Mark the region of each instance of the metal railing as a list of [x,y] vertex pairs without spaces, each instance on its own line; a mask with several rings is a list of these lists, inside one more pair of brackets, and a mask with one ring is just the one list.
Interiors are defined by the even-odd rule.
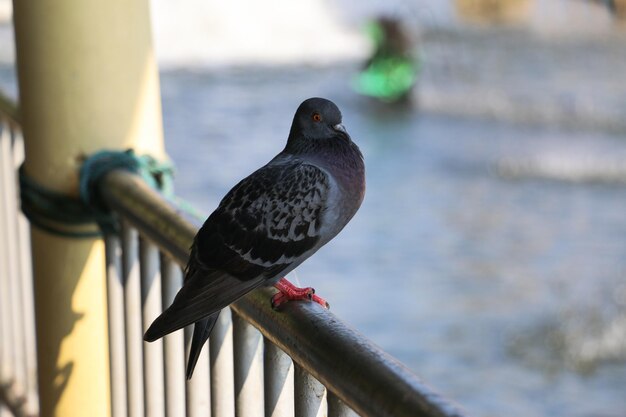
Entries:
[[[190,246],[199,224],[142,182],[138,176],[118,170],[107,175],[100,187],[102,196],[112,210],[122,218],[122,238],[108,237],[109,292],[113,373],[112,381],[127,380],[128,410],[138,410],[130,415],[141,415],[144,394],[148,415],[160,416],[165,408],[184,414],[183,404],[187,404],[187,415],[207,415],[210,408],[213,416],[275,416],[347,416],[356,413],[365,416],[457,416],[461,413],[430,390],[405,367],[316,303],[290,302],[279,312],[272,309],[269,301],[273,289],[258,290],[239,300],[224,310],[210,340],[209,358],[201,359],[193,379],[184,387],[183,333],[177,332],[166,337],[163,342],[143,343],[140,335],[172,299],[181,284],[181,266],[186,263]],[[118,386],[114,396],[115,409],[125,409],[125,390]],[[124,372],[124,335],[126,335],[127,367]],[[114,306],[126,306],[125,318]],[[141,374],[146,384],[141,384]]]
[[21,131],[18,122],[17,109],[10,101],[0,94],[0,417],[9,415],[20,416],[29,416],[38,414],[37,379],[32,276],[30,257],[30,231],[27,219],[20,213],[17,171],[24,158],[24,149]]
[[[112,415],[116,417],[235,416],[245,417],[322,416],[421,416],[430,417],[461,416],[461,412],[429,389],[405,367],[316,303],[288,302],[279,313],[270,307],[271,288],[257,290],[224,309],[199,360],[192,381],[185,381],[185,339],[190,337],[189,328],[152,343],[143,342],[142,335],[154,318],[171,303],[182,282],[182,266],[186,263],[191,243],[200,223],[145,184],[139,177],[124,171],[114,171],[105,176],[98,189],[103,199],[120,220],[121,233],[105,237],[108,301]],[[2,270],[0,310],[2,388],[0,398],[0,417],[35,415],[37,400],[31,273],[29,267],[28,226],[19,212],[15,174],[23,158],[16,112],[9,113],[13,107],[2,105],[0,113],[10,114],[2,119],[2,144],[2,227],[12,226],[15,233],[2,236],[0,251]],[[19,247],[21,257],[12,252]]]

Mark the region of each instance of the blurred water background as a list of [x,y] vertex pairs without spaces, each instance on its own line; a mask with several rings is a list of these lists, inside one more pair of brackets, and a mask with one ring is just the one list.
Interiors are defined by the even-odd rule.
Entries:
[[[314,286],[338,315],[402,361],[442,394],[460,403],[472,416],[533,416],[626,417],[626,26],[603,3],[575,0],[517,1],[308,1],[238,2],[153,0],[155,39],[160,62],[166,146],[177,167],[176,190],[208,215],[231,186],[283,148],[296,105],[309,96],[329,97],[343,109],[345,125],[366,156],[368,189],[362,209],[344,232],[296,272],[301,283]],[[370,49],[358,27],[380,13],[401,16],[418,41],[416,48],[423,65],[412,108],[383,105],[356,95],[349,85]],[[16,95],[10,14],[4,2],[0,6],[6,17],[0,28],[0,85]]]

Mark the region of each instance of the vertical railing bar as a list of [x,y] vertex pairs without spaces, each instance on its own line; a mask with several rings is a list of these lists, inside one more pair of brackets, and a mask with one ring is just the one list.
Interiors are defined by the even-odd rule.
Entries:
[[211,381],[211,412],[212,417],[235,417],[235,393],[233,347],[233,330],[232,313],[229,307],[222,310],[212,332],[209,343],[210,357]]
[[[0,387],[9,382],[11,374],[10,365],[12,361],[9,350],[10,346],[10,318],[8,312],[8,293],[6,283],[8,276],[4,270],[6,266],[5,256],[6,258],[5,250],[8,243],[5,236],[0,233]],[[0,400],[0,417],[12,417],[9,410]],[[0,226],[4,217],[4,212],[3,205],[0,201]],[[0,188],[0,200],[7,198],[4,194],[4,189]],[[6,129],[8,124],[6,124],[0,119],[0,129]],[[2,158],[0,158],[0,172],[2,172],[3,164]]]
[[338,397],[331,391],[328,391],[327,404],[328,402],[328,417],[359,417],[359,414],[358,414],[348,406]]
[[296,417],[323,417],[327,416],[327,390],[322,384],[303,368],[296,364],[295,369],[295,403]]
[[127,397],[127,378],[126,365],[124,313],[124,287],[122,281],[122,266],[120,238],[116,235],[108,234],[105,237],[105,251],[107,274],[107,290],[108,312],[110,368],[111,409],[112,417],[124,417],[128,416]]
[[[143,333],[147,330],[151,323],[162,311],[162,292],[159,256],[158,248],[151,242],[144,238],[140,238],[140,263]],[[146,417],[161,417],[165,416],[163,353],[163,340],[159,339],[151,343],[143,342],[144,362],[144,378]]]
[[265,411],[263,382],[264,384],[263,369],[263,338],[259,331],[244,319],[233,314],[233,334],[235,390],[235,414],[239,417],[251,417],[262,416]]
[[[211,415],[211,397],[209,353],[210,347],[210,342],[202,350],[197,362],[192,379],[187,381],[187,408],[189,417],[200,417]],[[193,333],[193,325],[185,327],[185,336],[186,340],[190,341]],[[189,360],[189,349],[187,349],[186,362]]]
[[22,287],[20,280],[19,259],[19,244],[17,222],[18,208],[17,203],[18,199],[17,182],[13,165],[12,144],[12,133],[7,129],[1,151],[4,155],[4,186],[9,198],[5,199],[5,207],[7,211],[6,224],[4,231],[5,236],[8,237],[8,256],[9,278],[12,282],[11,288],[13,316],[16,324],[13,328],[16,347],[15,352],[16,369],[15,380],[15,389],[21,394],[26,394],[26,380],[25,339],[23,322]]
[[[13,346],[11,342],[12,328],[12,322],[9,292],[10,294],[8,267],[7,262],[9,241],[4,233],[0,233],[0,385],[8,384],[13,377]],[[6,194],[6,190],[1,186],[5,163],[4,152],[0,153],[0,194],[0,226],[4,231],[4,226],[6,214],[4,205],[4,201],[10,199]],[[4,142],[6,136],[5,132],[8,128],[7,122],[0,123],[0,141]]]
[[295,413],[294,392],[294,365],[292,359],[283,351],[265,338],[264,343],[265,348],[264,357],[265,400],[265,417],[294,417]]
[[[6,236],[0,232],[0,384],[6,383],[10,377],[9,367],[12,360],[9,354],[10,342],[10,335],[12,331],[9,331],[10,320],[8,312],[9,311],[8,302],[8,274],[5,270],[7,263],[5,259],[7,257],[6,253],[8,242]],[[3,201],[9,199],[4,188],[0,187],[0,227],[3,227],[5,213]],[[4,130],[8,129],[8,123],[0,118],[0,141],[4,141]],[[0,175],[4,170],[4,159],[0,153]],[[0,178],[0,185],[2,184],[1,177]]]
[[138,240],[138,232],[125,221],[122,221],[121,229],[122,233],[122,252],[125,318],[127,389],[127,404],[129,417],[144,417],[143,353],[141,291],[141,285],[139,269]]
[[13,233],[11,217],[12,212],[11,205],[16,197],[13,193],[14,188],[10,186],[9,173],[12,169],[12,162],[10,144],[10,134],[8,126],[4,124],[0,133],[0,189],[4,194],[0,200],[0,229],[2,233],[3,248],[1,248],[2,256],[1,262],[2,286],[3,300],[1,308],[4,319],[3,334],[5,358],[6,362],[3,367],[3,373],[1,382],[6,383],[10,382],[18,387],[22,384],[22,374],[20,370],[23,364],[21,354],[22,348],[21,344],[22,340],[19,328],[21,319],[17,302],[15,261]]
[[[18,242],[15,243],[18,250],[18,263],[22,297],[22,311],[25,351],[24,349],[25,361],[26,383],[27,397],[25,407],[26,412],[32,415],[39,415],[37,372],[34,300],[31,247],[30,238],[30,229],[28,221],[18,208],[17,213]],[[25,153],[23,137],[19,129],[14,127],[12,131],[13,173],[17,173],[25,157]]]
[[[184,368],[184,343],[183,332],[178,331],[167,335],[164,339],[165,395],[166,413],[167,417],[186,417],[185,373]],[[182,274],[179,266],[170,258],[162,254],[161,259],[162,281],[163,290],[162,295],[162,306],[169,306],[172,302],[177,292],[180,288],[182,284]]]

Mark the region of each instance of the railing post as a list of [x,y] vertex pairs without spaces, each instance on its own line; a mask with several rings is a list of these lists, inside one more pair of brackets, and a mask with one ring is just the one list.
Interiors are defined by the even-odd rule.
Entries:
[[128,413],[127,400],[127,389],[125,338],[124,311],[124,289],[122,276],[122,262],[120,238],[114,235],[110,235],[105,238],[107,270],[107,291],[109,322],[110,366],[112,383],[111,388],[111,399],[112,417],[127,417]]
[[[11,198],[3,197],[0,201],[0,229],[2,233],[0,237],[0,389],[14,381],[16,377],[16,367],[15,352],[19,347],[13,337],[15,326],[20,326],[13,312],[11,289],[10,255],[9,246],[13,244],[5,230],[9,229],[7,224],[11,221],[8,210],[8,205],[13,202]],[[10,139],[9,124],[0,119],[0,195],[7,196],[9,191],[5,182],[5,172],[9,170],[10,155],[7,149]],[[7,417],[11,415],[4,405],[0,403],[0,417]]]
[[328,392],[327,400],[328,406],[328,417],[358,417],[358,414],[348,407],[344,402],[331,392]]
[[230,308],[225,308],[221,312],[213,330],[209,343],[210,353],[211,385],[211,415],[215,417],[235,417],[235,393],[233,347],[233,331],[232,314]]
[[295,410],[294,399],[294,365],[292,359],[283,351],[267,339],[264,343],[265,347],[264,357],[265,397],[265,417],[294,417]]
[[[161,111],[157,70],[153,54],[149,16],[149,0],[80,0],[42,0],[36,1],[14,1],[14,18],[20,97],[20,109],[26,148],[25,173],[40,185],[51,190],[75,196],[77,192],[77,172],[82,156],[104,148],[113,149],[133,148],[139,153],[150,153],[158,158],[163,156]],[[52,234],[33,228],[32,234],[41,416],[110,416],[110,403],[105,264],[102,239],[76,239]]]
[[261,416],[265,413],[264,398],[263,355],[263,338],[259,331],[245,320],[237,315],[233,315],[233,329],[235,389],[235,415],[239,417],[250,417]]
[[[167,417],[186,417],[185,403],[186,399],[185,390],[185,366],[184,343],[183,332],[179,331],[165,336],[164,343],[166,413]],[[183,280],[181,268],[169,257],[161,255],[162,275],[162,306],[168,306],[172,303],[177,292],[182,285]]]
[[143,354],[141,294],[141,287],[139,259],[139,244],[137,231],[126,222],[122,222],[121,238],[122,248],[122,267],[124,291],[125,323],[125,338],[127,377],[127,403],[128,417],[145,417],[143,373]]
[[[162,310],[162,294],[160,262],[158,248],[147,239],[140,238],[140,268],[143,326],[144,333]],[[147,417],[165,417],[165,410],[163,338],[152,343],[144,342],[143,347],[144,363],[145,411]]]
[[[14,327],[19,325],[12,309],[12,278],[9,266],[10,262],[9,247],[12,243],[4,231],[9,220],[8,205],[12,200],[3,194],[0,198],[0,228],[3,232],[0,238],[0,385],[10,384],[15,378],[17,362],[15,352],[19,348],[14,337]],[[10,139],[10,135],[7,125],[0,127],[0,163],[0,190],[4,190],[2,183],[10,154],[4,150]],[[0,405],[0,416],[4,417],[10,415],[4,406]]]
[[[211,396],[209,354],[209,346],[203,346],[203,348],[197,362],[192,379],[187,381],[186,385],[187,389],[187,417],[199,417],[211,415]],[[191,341],[193,330],[193,326],[186,326],[185,331],[186,339]],[[181,356],[188,361],[189,355],[189,350],[187,350],[187,355]]]
[[307,371],[299,366],[295,366],[295,403],[296,417],[322,417],[327,416],[328,412],[327,401],[327,391],[325,387]]
[[[17,223],[19,239],[16,243],[19,259],[19,280],[22,287],[22,324],[24,328],[25,358],[26,369],[27,397],[26,409],[28,413],[35,415],[39,414],[37,379],[36,348],[33,289],[33,280],[30,245],[30,230],[27,219],[18,209]],[[22,134],[17,128],[13,128],[13,141],[14,175],[17,175],[18,169],[24,160],[24,146]]]

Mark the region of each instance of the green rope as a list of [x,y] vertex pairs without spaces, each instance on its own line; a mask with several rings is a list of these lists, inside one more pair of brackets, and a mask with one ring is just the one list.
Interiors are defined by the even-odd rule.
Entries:
[[52,234],[68,237],[83,238],[92,237],[101,235],[100,231],[82,231],[72,230],[68,226],[85,226],[92,224],[95,220],[91,211],[88,207],[84,206],[80,200],[50,190],[40,185],[25,174],[23,164],[19,171],[21,206],[22,211],[29,220],[31,224]]
[[173,196],[173,165],[169,162],[158,161],[149,155],[137,156],[132,149],[124,152],[116,151],[101,151],[89,157],[82,165],[79,176],[80,180],[79,185],[80,196],[83,203],[91,209],[95,219],[104,233],[115,233],[118,229],[116,220],[98,194],[98,185],[103,177],[112,170],[123,169],[140,175],[149,186],[160,191],[167,197]]
[[[55,235],[78,238],[97,237],[103,233],[114,233],[118,231],[117,221],[100,198],[97,189],[99,183],[106,173],[116,169],[128,170],[139,175],[152,187],[159,190],[167,197],[173,197],[173,165],[169,162],[160,162],[149,156],[138,156],[131,150],[126,151],[100,151],[86,159],[79,172],[79,199],[50,190],[37,183],[26,175],[22,166],[19,173],[22,210],[32,224]],[[96,222],[101,230],[91,231],[77,231],[75,226],[85,226]]]

